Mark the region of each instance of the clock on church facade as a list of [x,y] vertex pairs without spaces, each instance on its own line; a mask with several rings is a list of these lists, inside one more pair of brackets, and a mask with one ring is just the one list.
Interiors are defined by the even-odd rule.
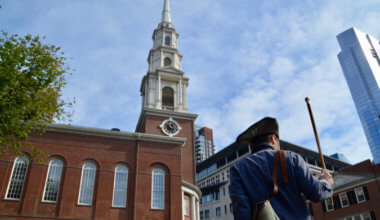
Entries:
[[161,21],[153,34],[153,46],[148,55],[148,71],[142,78],[140,90],[142,98],[142,108],[135,132],[127,132],[84,127],[52,124],[48,126],[48,131],[42,136],[31,136],[30,141],[48,156],[44,164],[38,164],[27,157],[21,158],[11,154],[4,156],[0,162],[0,197],[0,218],[13,219],[169,219],[199,219],[199,201],[202,194],[195,185],[194,132],[194,121],[198,115],[188,113],[186,96],[189,80],[181,70],[182,55],[178,51],[178,35],[171,22],[169,0],[165,0]]

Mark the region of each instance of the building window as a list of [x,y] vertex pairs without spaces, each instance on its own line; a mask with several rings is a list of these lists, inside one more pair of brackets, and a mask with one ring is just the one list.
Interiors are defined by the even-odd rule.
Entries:
[[153,209],[164,209],[164,184],[165,174],[163,170],[159,169],[154,169],[152,173],[152,203],[151,205]]
[[222,208],[218,207],[216,209],[216,216],[219,217],[221,216],[221,209]]
[[184,215],[189,216],[189,199],[188,198],[184,198],[184,204],[183,209]]
[[328,199],[324,201],[325,207],[327,212],[333,211],[334,209],[334,207],[330,199]]
[[165,38],[165,45],[170,46],[171,44],[171,37],[167,35]]
[[200,219],[203,220],[204,219],[203,212],[204,211],[200,211]]
[[80,188],[78,204],[83,205],[92,205],[94,187],[96,172],[96,166],[94,163],[90,162],[86,162],[82,167],[82,171]]
[[164,109],[174,110],[174,90],[172,88],[168,87],[164,87],[162,91],[162,104]]
[[358,203],[360,203],[366,201],[366,199],[363,188],[361,186],[360,188],[356,188],[355,191],[356,196]]
[[210,214],[209,210],[205,210],[205,219],[209,219],[210,218]]
[[346,192],[342,193],[339,194],[339,195],[341,206],[341,207],[345,207],[349,206],[349,202],[348,197]]
[[128,170],[126,166],[120,165],[115,168],[114,184],[113,199],[112,207],[126,207],[127,190],[128,174]]
[[372,220],[370,213],[365,213],[361,214],[361,219],[364,220]]
[[60,183],[63,166],[63,162],[58,159],[54,159],[49,162],[48,173],[46,179],[44,194],[43,201],[46,202],[56,202],[58,196]]
[[225,214],[227,214],[227,206],[226,205],[224,206]]
[[6,195],[6,199],[19,200],[21,197],[23,187],[27,173],[28,166],[29,162],[29,160],[26,156],[22,157],[23,158],[17,157],[15,160],[13,167],[12,174],[8,187]]
[[164,66],[166,67],[171,66],[171,62],[172,63],[170,58],[169,57],[165,57],[164,60]]

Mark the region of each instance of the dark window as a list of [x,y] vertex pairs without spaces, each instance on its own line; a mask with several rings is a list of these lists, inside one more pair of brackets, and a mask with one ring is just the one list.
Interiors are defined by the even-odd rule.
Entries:
[[166,36],[165,39],[165,45],[170,46],[171,44],[171,40],[170,36]]
[[205,219],[209,219],[210,217],[210,215],[209,210],[205,210]]
[[216,209],[216,216],[219,216],[217,217],[221,216],[221,209],[222,208],[218,207]]
[[174,90],[172,88],[168,87],[164,87],[162,91],[162,103],[163,109],[174,110]]
[[164,60],[164,66],[166,67],[171,65],[171,59],[168,57],[167,56]]

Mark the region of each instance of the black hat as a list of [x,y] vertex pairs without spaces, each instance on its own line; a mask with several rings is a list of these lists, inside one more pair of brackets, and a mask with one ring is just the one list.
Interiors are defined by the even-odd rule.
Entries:
[[239,143],[251,143],[251,140],[256,137],[263,135],[271,134],[275,134],[278,138],[279,136],[279,126],[277,120],[274,118],[268,117],[266,117],[252,125],[246,130],[237,137],[236,142]]

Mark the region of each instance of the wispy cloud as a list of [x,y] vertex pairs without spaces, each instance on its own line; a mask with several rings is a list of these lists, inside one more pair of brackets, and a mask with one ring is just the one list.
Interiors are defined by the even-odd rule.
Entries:
[[[252,123],[267,115],[279,118],[281,138],[296,144],[315,149],[315,142],[304,98],[310,95],[323,149],[327,154],[342,152],[354,163],[371,157],[354,105],[336,56],[339,50],[335,35],[354,26],[379,38],[378,19],[380,15],[380,5],[377,0],[297,1],[207,0],[171,0],[172,21],[180,35],[179,50],[183,56],[182,69],[190,79],[188,91],[188,104],[191,112],[199,115],[196,123],[213,128],[217,150],[231,143],[237,135]],[[72,124],[106,128],[117,127],[127,131],[134,131],[141,106],[139,90],[140,82],[148,67],[146,59],[152,44],[151,36],[160,20],[163,1],[140,0],[136,1],[129,0],[59,1],[44,0],[32,1],[5,1],[0,10],[0,28],[13,33],[30,33],[48,36],[47,41],[61,46],[68,56],[73,58],[69,63],[76,71],[64,92],[64,98],[76,97],[75,114]]]

